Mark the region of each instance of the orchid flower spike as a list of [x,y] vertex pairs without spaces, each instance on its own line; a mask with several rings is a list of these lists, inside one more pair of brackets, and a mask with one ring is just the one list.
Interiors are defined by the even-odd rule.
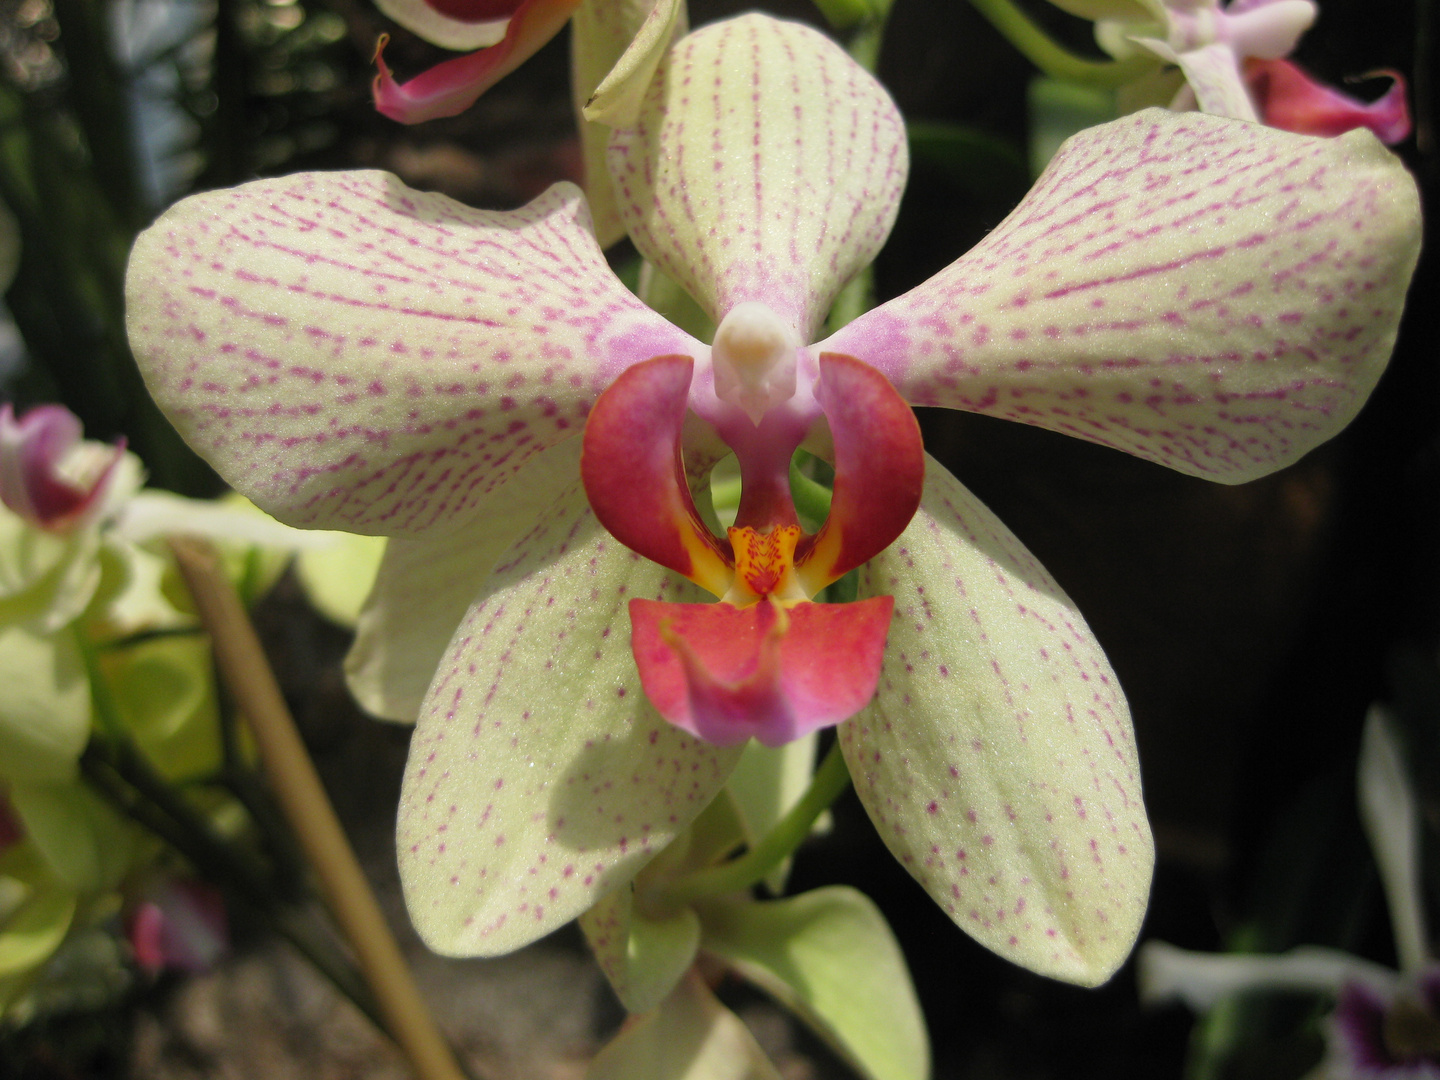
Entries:
[[[935,461],[924,461],[901,400],[1013,418],[1125,450],[1190,474],[1238,483],[1283,467],[1338,431],[1358,410],[1386,364],[1417,250],[1414,181],[1367,131],[1322,141],[1199,114],[1145,112],[1075,136],[1012,215],[971,252],[927,282],[812,345],[836,291],[876,253],[890,228],[906,170],[903,122],[877,83],[825,37],[799,26],[752,14],[691,33],[671,48],[630,126],[615,130],[607,157],[622,217],[641,254],[689,291],[724,331],[707,347],[640,304],[605,265],[577,190],[562,183],[518,212],[477,212],[377,173],[304,174],[195,196],[175,206],[138,240],[128,276],[129,335],[154,395],[188,440],[238,488],[290,524],[388,534],[392,539],[349,666],[362,701],[388,716],[418,716],[399,814],[400,863],[411,915],[426,942],[444,954],[501,954],[542,936],[634,877],[723,787],[748,733],[767,739],[835,720],[856,789],[892,851],[958,924],[992,949],[1039,972],[1083,983],[1103,982],[1128,954],[1145,908],[1152,858],[1128,710],[1104,654],[1070,601],[1009,531]],[[835,463],[832,514],[814,536],[800,529],[782,476],[797,444]],[[728,447],[739,459],[744,485],[735,532],[707,530],[691,493]],[[851,566],[859,569],[859,603],[814,604],[816,589]]]
[[1368,105],[1316,82],[1286,58],[1316,19],[1319,7],[1311,0],[1234,0],[1223,6],[1219,0],[1052,0],[1059,8],[1096,21],[1096,37],[1102,47],[1119,59],[1145,51],[1179,68],[1186,82],[1170,106],[1252,121],[1306,134],[1334,136],[1357,127],[1367,127],[1386,143],[1402,142],[1411,129],[1404,80],[1391,71],[1392,86],[1382,97]]

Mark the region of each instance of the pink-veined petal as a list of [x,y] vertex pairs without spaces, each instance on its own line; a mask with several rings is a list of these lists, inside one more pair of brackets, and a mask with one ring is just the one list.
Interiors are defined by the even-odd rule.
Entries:
[[527,60],[560,31],[580,0],[524,0],[505,24],[503,37],[499,42],[481,50],[441,63],[404,83],[396,83],[382,56],[387,39],[383,35],[377,45],[374,61],[378,70],[373,85],[373,97],[378,112],[406,125],[459,114],[473,105],[480,95]]
[[413,191],[385,172],[300,174],[191,197],[170,210],[137,241],[127,277],[129,337],[152,393],[185,438],[238,490],[287,524],[393,535],[416,535],[457,525],[534,453],[577,433],[596,394],[632,360],[701,346],[637,301],[612,274],[594,240],[578,188],[561,183],[514,213],[472,210],[445,197]]
[[864,315],[817,347],[858,357],[881,370],[911,404],[946,406],[1026,422],[1114,447],[1193,475],[1237,484],[1279,469],[1338,432],[1357,412],[1388,362],[1420,240],[1415,181],[1367,131],[1319,140],[1201,114],[1149,110],[1078,134],[1067,142],[1021,205],[975,249],[916,289]]
[[608,162],[625,226],[642,254],[684,287],[716,321],[743,300],[765,303],[808,342],[826,316],[835,293],[880,250],[893,222],[908,165],[903,121],[884,89],[832,41],[808,27],[751,14],[701,28],[677,42],[651,84],[636,126],[614,133]]
[[734,575],[724,549],[699,518],[686,479],[679,447],[695,361],[687,356],[661,356],[637,364],[626,370],[598,399],[586,423],[581,471],[587,495],[598,521],[621,543],[650,560],[689,578],[718,596],[725,594]]
[[457,630],[421,711],[403,783],[397,834],[401,877],[412,922],[431,948],[448,955],[495,955],[513,950],[558,927],[622,884],[681,832],[721,789],[741,750],[712,747],[665,723],[644,696],[624,632],[624,608],[632,597],[686,601],[696,597],[696,589],[623,548],[596,523],[577,482],[507,554]]
[[1384,143],[1394,145],[1408,137],[1411,127],[1405,79],[1397,72],[1388,70],[1376,73],[1391,78],[1392,86],[1374,102],[1365,103],[1314,80],[1293,62],[1281,60],[1249,60],[1244,69],[1245,81],[1266,124],[1289,131],[1316,136],[1335,136],[1360,127],[1370,130]]
[[437,538],[390,538],[376,580],[357,621],[355,640],[345,660],[346,685],[363,708],[379,718],[414,724],[430,682],[457,626],[502,555],[578,476],[579,439],[572,439],[531,458],[514,479],[487,497],[477,515],[460,528]]
[[451,50],[473,50],[496,44],[503,38],[510,19],[522,5],[522,0],[376,0],[376,6],[387,16],[425,40]]
[[117,466],[125,456],[124,441],[114,446],[84,441],[80,419],[61,405],[36,406],[17,419],[10,403],[0,404],[0,501],[32,525],[52,531],[67,530],[100,509]]
[[893,604],[888,596],[845,604],[799,603],[787,608],[767,599],[740,609],[730,604],[674,604],[635,599],[629,603],[634,658],[647,696],[667,721],[723,747],[753,738],[770,747],[780,746],[820,728],[837,724],[858,712],[874,694]]
[[937,463],[929,462],[924,503],[901,539],[860,570],[860,595],[894,594],[896,611],[874,705],[838,730],[856,790],[887,846],[961,928],[1002,956],[1042,974],[1088,985],[1104,982],[1127,957],[1147,904],[1153,856],[1128,708],[1104,653],[1069,600],[1013,534]]
[[829,515],[811,544],[797,559],[796,571],[809,596],[877,554],[901,534],[919,504],[924,480],[925,460],[922,437],[913,412],[880,372],[855,358],[829,352],[819,357],[820,377],[815,392],[829,425],[834,447],[835,482]]
[[1177,51],[1161,40],[1138,38],[1137,42],[1168,62],[1177,65],[1184,74],[1189,91],[1199,109],[1208,114],[1253,122],[1259,119],[1240,73],[1239,59],[1229,44],[1212,43],[1193,49]]

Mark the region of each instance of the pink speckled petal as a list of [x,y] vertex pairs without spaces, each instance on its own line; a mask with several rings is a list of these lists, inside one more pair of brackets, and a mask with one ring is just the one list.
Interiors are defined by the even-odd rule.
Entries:
[[963,930],[1002,956],[1039,973],[1088,986],[1104,982],[1129,954],[1146,908],[1153,858],[1128,710],[1113,671],[1079,613],[1019,540],[933,459],[928,466],[925,498],[912,524],[895,544],[860,570],[860,595],[893,594],[896,608],[875,704],[839,729],[839,738],[859,795],[891,851]]
[[817,348],[847,353],[878,367],[912,404],[947,406],[1026,422],[1112,446],[1193,475],[1237,484],[1283,467],[1340,430],[1357,412],[1388,361],[1420,239],[1415,181],[1368,131],[1320,140],[1202,114],[1148,110],[1078,134],[1067,142],[1023,203],[974,250],[918,288],[864,315]]
[[462,617],[501,557],[578,475],[580,440],[574,438],[530,458],[515,479],[485,498],[480,513],[460,528],[437,538],[390,538],[373,587],[358,618],[355,640],[345,660],[346,684],[360,705],[378,718],[414,724],[434,673]]
[[578,188],[559,183],[520,211],[475,211],[440,195],[415,192],[384,172],[300,174],[191,197],[167,212],[136,244],[127,277],[129,337],[153,395],[184,436],[237,489],[287,524],[393,535],[415,535],[458,525],[535,452],[577,433],[597,393],[633,360],[702,347],[637,301],[612,274],[595,242]]
[[716,321],[742,301],[764,302],[788,323],[802,340],[810,340],[827,314],[835,293],[876,255],[892,226],[908,165],[903,121],[884,89],[832,41],[808,27],[751,14],[705,27],[678,41],[651,84],[636,127],[617,131],[611,141],[609,167],[624,224],[642,254],[692,294]]
[[495,955],[513,950],[549,932],[625,882],[690,823],[724,784],[741,750],[713,748],[675,729],[657,714],[641,690],[626,635],[624,605],[633,597],[691,601],[699,591],[624,548],[595,523],[578,481],[507,554],[457,630],[422,709],[404,779],[398,825],[399,866],[412,922],[431,948],[448,955]]

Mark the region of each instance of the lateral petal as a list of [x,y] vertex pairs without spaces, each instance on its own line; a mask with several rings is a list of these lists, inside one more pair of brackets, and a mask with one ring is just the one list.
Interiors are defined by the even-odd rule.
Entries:
[[702,743],[661,720],[642,692],[622,631],[623,606],[632,596],[688,600],[695,590],[623,548],[594,521],[578,482],[511,548],[457,630],[422,709],[403,783],[397,834],[401,877],[412,921],[431,949],[447,955],[498,955],[549,933],[628,880],[695,817],[723,786],[741,751]]
[[859,595],[894,594],[896,611],[874,705],[838,730],[856,790],[887,846],[961,928],[998,954],[1044,975],[1091,986],[1106,981],[1131,951],[1148,899],[1153,857],[1128,709],[1106,657],[1070,601],[1013,534],[936,462],[930,461],[923,505],[902,538],[860,571]]
[[838,290],[876,255],[892,226],[908,166],[903,120],[883,88],[830,39],[809,28],[755,13],[700,28],[678,41],[651,83],[635,127],[615,131],[610,144],[609,166],[626,229],[643,255],[687,290],[715,321],[742,301],[765,302],[806,341],[812,339]]
[[1289,131],[1321,136],[1335,136],[1358,127],[1368,128],[1386,145],[1393,145],[1407,138],[1411,130],[1406,84],[1399,72],[1387,71],[1374,73],[1392,78],[1392,86],[1374,102],[1365,103],[1312,79],[1303,69],[1287,60],[1249,60],[1243,69],[1246,83],[1266,124]]
[[456,526],[534,453],[575,433],[599,390],[632,360],[700,346],[638,302],[611,273],[591,233],[582,195],[573,185],[559,184],[514,213],[473,210],[440,195],[417,192],[382,172],[300,174],[191,197],[170,210],[136,242],[127,277],[129,335],[151,391],[184,436],[241,492],[287,524],[391,535],[419,534]]
[[975,249],[916,289],[866,314],[815,348],[851,354],[880,369],[911,404],[952,407],[1026,422],[1114,447],[1190,474],[1230,483],[1244,482],[1288,464],[1344,427],[1360,408],[1387,363],[1419,247],[1419,210],[1414,180],[1367,131],[1318,140],[1204,114],[1148,110],[1080,133],[1067,142],[1021,205]]
[[513,480],[484,499],[481,511],[460,529],[437,538],[390,538],[373,587],[357,622],[355,640],[345,660],[346,684],[360,705],[377,718],[414,724],[431,681],[455,631],[500,558],[576,478],[581,440],[571,439],[531,458]]

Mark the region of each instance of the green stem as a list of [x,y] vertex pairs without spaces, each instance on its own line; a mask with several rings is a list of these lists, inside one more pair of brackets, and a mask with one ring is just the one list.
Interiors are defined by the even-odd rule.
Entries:
[[849,774],[838,743],[833,745],[812,779],[810,786],[802,797],[765,837],[743,855],[726,863],[694,872],[658,890],[657,900],[666,905],[683,906],[704,898],[744,890],[764,880],[767,875],[795,850],[811,831],[816,818],[833,803],[849,782]]
[[244,859],[140,759],[121,744],[94,737],[81,756],[78,766],[92,788],[121,812],[175,849],[205,878],[216,883],[263,916],[271,926],[339,989],[380,1030],[386,1030],[380,1014],[355,970],[338,949],[304,921],[302,910],[278,903],[266,880],[266,875],[252,861]]
[[1075,55],[1053,41],[1023,12],[1009,0],[970,0],[973,7],[983,16],[1028,59],[1045,74],[1057,79],[1108,88],[1118,87],[1155,68],[1158,61],[1145,57],[1138,57],[1121,61],[1096,61]]
[[829,488],[808,476],[801,470],[796,459],[792,457],[789,474],[790,489],[797,511],[800,515],[818,523],[824,522],[829,513],[833,494]]

